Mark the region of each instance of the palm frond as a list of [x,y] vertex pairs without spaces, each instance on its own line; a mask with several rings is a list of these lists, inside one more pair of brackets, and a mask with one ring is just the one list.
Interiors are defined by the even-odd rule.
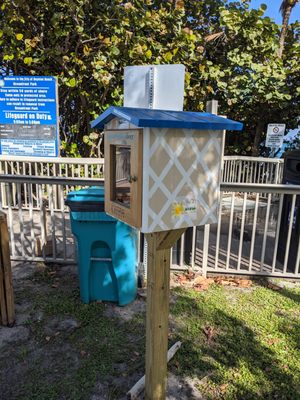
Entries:
[[208,42],[215,40],[221,36],[224,35],[224,32],[220,32],[212,34],[211,34],[205,37],[204,39],[207,43]]
[[280,6],[279,10],[281,13],[282,17],[283,17],[286,11],[289,7],[293,8],[297,3],[300,0],[283,0]]

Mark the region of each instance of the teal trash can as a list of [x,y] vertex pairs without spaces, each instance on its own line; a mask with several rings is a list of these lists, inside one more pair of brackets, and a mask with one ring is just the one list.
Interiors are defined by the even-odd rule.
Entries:
[[104,210],[104,187],[98,186],[71,192],[67,196],[66,203],[70,208],[72,234],[77,238],[78,264],[81,300],[85,303],[95,300],[118,302],[121,307],[135,300],[137,289],[137,234],[136,230],[106,214]]

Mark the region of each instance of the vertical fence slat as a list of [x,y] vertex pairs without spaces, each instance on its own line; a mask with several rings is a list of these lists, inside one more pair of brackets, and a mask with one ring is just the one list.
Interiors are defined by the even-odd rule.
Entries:
[[284,261],[283,270],[284,275],[286,273],[290,247],[292,230],[294,220],[294,216],[296,200],[296,194],[292,195],[292,204],[291,206],[289,218],[290,218],[289,222],[287,239],[286,246]]
[[299,239],[298,243],[297,254],[295,266],[295,274],[297,274],[297,276],[300,272],[300,236],[299,234]]
[[279,183],[281,183],[283,178],[283,163],[280,164],[279,173]]
[[280,196],[278,212],[277,223],[275,236],[274,251],[272,263],[272,273],[274,273],[276,264],[277,254],[279,238],[281,221],[282,212],[283,204],[284,194],[281,194]]
[[249,183],[249,172],[250,168],[249,165],[249,161],[247,161],[246,164],[246,183]]
[[232,231],[233,225],[234,205],[235,199],[235,193],[233,192],[231,196],[231,200],[230,219],[229,223],[228,240],[227,250],[226,263],[226,270],[230,269],[229,268],[230,259],[231,251]]
[[[13,184],[12,187],[12,204],[15,208],[18,203],[17,200],[17,189],[16,185]],[[12,163],[9,163],[11,173],[14,174],[15,172]],[[19,163],[17,161],[17,165],[16,172],[18,174],[19,167]]]
[[41,237],[40,243],[41,249],[42,257],[45,258],[45,250],[47,231],[47,212],[46,207],[43,202],[43,185],[41,184],[42,185],[38,185],[39,191],[40,215],[40,219]]
[[248,183],[252,183],[253,181],[252,176],[253,172],[252,170],[253,162],[251,161],[249,161],[249,174]]
[[9,184],[5,184],[6,188],[7,197],[8,215],[7,213],[8,218],[8,222],[10,237],[11,248],[12,256],[15,256],[16,250],[15,240],[14,233],[13,220],[12,201],[12,185],[16,185],[15,184],[11,184],[7,183]]
[[[58,190],[58,185],[54,185],[53,188],[53,206],[54,210],[58,210],[59,209]],[[58,168],[57,164],[54,163],[52,168],[53,168],[54,177],[55,176],[57,176],[58,172]]]
[[225,159],[224,161],[224,164],[222,170],[221,168],[222,174],[222,180],[223,182],[227,182],[226,175],[226,174],[228,163]]
[[197,227],[195,226],[193,226],[192,230],[192,241],[191,258],[191,268],[194,269],[195,267],[195,257],[196,241],[196,237]]
[[257,181],[257,167],[258,163],[256,161],[254,169],[254,176],[253,183],[256,183]]
[[262,176],[262,183],[266,183],[266,181],[265,176],[266,178],[265,171],[265,165],[266,165],[264,161],[263,164],[262,171],[263,169]]
[[221,232],[222,214],[222,208],[223,192],[221,192],[220,195],[220,202],[218,216],[217,228],[216,239],[216,243],[215,262],[215,269],[219,268],[218,267],[219,257],[220,236]]
[[258,182],[256,183],[261,183],[264,181],[262,181],[261,166],[261,161],[258,165]]
[[67,240],[66,233],[65,212],[64,195],[64,193],[63,186],[60,185],[59,188],[60,199],[61,215],[61,224],[63,243],[63,258],[65,262],[67,259],[67,248],[66,244]]
[[20,229],[21,247],[21,254],[23,258],[25,253],[24,250],[25,239],[24,236],[24,224],[22,208],[21,189],[21,184],[19,183],[17,183],[17,192],[18,210],[19,223]]
[[[38,204],[38,193],[37,186],[36,184],[32,186],[33,190],[33,194],[32,192],[33,198],[33,209],[35,209],[39,207]],[[35,161],[32,165],[30,162],[30,172],[32,175],[31,165],[33,168],[33,174],[34,176],[38,176],[37,165],[38,167],[38,165]]]
[[55,238],[56,231],[55,220],[54,207],[53,190],[53,186],[51,185],[46,185],[48,186],[49,200],[50,217],[51,225],[51,232],[52,244],[53,260],[56,260],[57,256],[56,247],[56,236]]
[[271,183],[273,181],[269,178],[271,177],[270,172],[270,168],[271,164],[269,163],[267,163],[267,174],[266,181],[267,183]]
[[34,226],[33,213],[33,197],[32,193],[33,185],[31,184],[28,185],[29,204],[29,216],[30,230],[30,234],[31,256],[32,260],[34,259],[35,251],[34,252],[35,240]]
[[[23,189],[24,187],[24,201],[25,207],[28,207],[27,191],[27,184],[24,184]],[[26,172],[26,165],[24,161],[22,164],[22,173],[23,175],[27,175]]]
[[185,239],[185,235],[184,232],[181,236],[180,241],[180,266],[183,267],[184,265],[184,245]]
[[267,236],[269,223],[269,219],[271,200],[271,193],[268,194],[267,207],[265,220],[264,233],[263,238],[261,255],[260,270],[262,271],[263,269],[265,256],[265,252],[267,240]]
[[237,182],[240,183],[241,181],[242,165],[243,164],[239,161],[237,162],[238,168],[238,173],[237,177],[238,175]]
[[231,165],[231,173],[230,182],[234,182],[234,162],[232,162]]
[[245,216],[247,201],[247,194],[245,191],[243,198],[242,218],[241,223],[241,228],[239,242],[239,247],[238,258],[237,269],[239,272],[240,268],[242,254],[243,242],[244,233],[245,221]]
[[238,173],[237,170],[238,172],[238,164],[236,163],[234,163],[234,177],[236,177]]
[[255,241],[256,227],[257,223],[257,219],[259,200],[259,193],[256,193],[255,202],[254,214],[253,219],[253,226],[252,231],[250,248],[249,261],[249,271],[253,270],[252,269],[253,257]]
[[207,276],[208,260],[209,246],[209,242],[210,226],[211,225],[207,224],[205,225],[204,226],[204,230],[203,249],[202,268],[202,274],[205,278]]

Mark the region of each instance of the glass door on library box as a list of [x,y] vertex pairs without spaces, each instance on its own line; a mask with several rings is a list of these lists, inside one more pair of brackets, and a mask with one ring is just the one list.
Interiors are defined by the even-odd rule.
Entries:
[[137,228],[141,228],[141,213],[142,179],[142,130],[134,129],[128,130],[105,130],[105,209],[107,213]]

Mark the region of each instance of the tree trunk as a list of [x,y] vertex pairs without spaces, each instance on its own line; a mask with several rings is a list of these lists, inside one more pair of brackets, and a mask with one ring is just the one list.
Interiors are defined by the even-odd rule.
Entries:
[[288,28],[290,15],[291,14],[292,6],[288,6],[285,11],[284,14],[283,18],[281,34],[280,33],[279,49],[278,54],[279,58],[282,58],[282,54],[283,54],[285,40]]
[[259,156],[259,145],[261,141],[263,131],[265,123],[264,122],[262,119],[259,119],[256,126],[255,133],[254,141],[252,151],[252,156]]

